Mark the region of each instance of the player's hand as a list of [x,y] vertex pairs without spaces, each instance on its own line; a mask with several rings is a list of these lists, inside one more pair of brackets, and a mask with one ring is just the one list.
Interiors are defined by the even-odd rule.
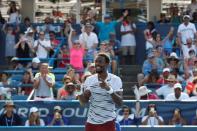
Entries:
[[109,85],[103,80],[101,80],[100,85],[101,88],[106,90],[109,91],[110,89]]
[[92,95],[91,94],[90,90],[85,90],[83,94],[84,96],[84,97],[88,98]]

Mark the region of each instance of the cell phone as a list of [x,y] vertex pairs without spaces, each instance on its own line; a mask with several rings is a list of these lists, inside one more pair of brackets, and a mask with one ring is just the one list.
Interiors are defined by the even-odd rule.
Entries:
[[154,113],[155,112],[155,108],[151,107],[150,109],[151,110],[149,111]]

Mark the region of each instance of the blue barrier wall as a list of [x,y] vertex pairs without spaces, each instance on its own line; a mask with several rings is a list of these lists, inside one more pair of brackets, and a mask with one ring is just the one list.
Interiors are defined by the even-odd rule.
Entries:
[[[69,119],[69,124],[72,125],[84,125],[87,118],[86,118],[88,111],[88,106],[84,107],[80,106],[78,101],[57,101],[49,102],[33,101],[29,102],[19,101],[15,101],[16,109],[17,113],[21,115],[24,123],[27,118],[29,113],[29,108],[33,107],[34,106],[39,108],[40,114],[42,118],[46,121],[47,121],[47,115],[52,114],[54,106],[58,105],[61,106],[62,110],[62,114]],[[157,107],[157,114],[163,117],[167,125],[170,118],[171,120],[173,112],[174,108],[179,108],[182,110],[182,114],[183,116],[188,122],[190,124],[192,119],[195,115],[196,110],[197,106],[196,102],[180,102],[160,101],[156,101],[152,102],[146,101],[142,101],[144,102],[140,102],[141,107],[140,114],[142,118],[145,114],[146,116],[146,111],[147,105],[151,103],[155,103]],[[124,104],[127,105],[131,108],[132,112],[135,112],[135,106],[136,102],[134,101],[124,101]],[[3,108],[4,104],[5,103],[1,101],[0,104],[0,112],[1,114],[4,110]],[[117,113],[121,115],[121,109],[117,109]]]

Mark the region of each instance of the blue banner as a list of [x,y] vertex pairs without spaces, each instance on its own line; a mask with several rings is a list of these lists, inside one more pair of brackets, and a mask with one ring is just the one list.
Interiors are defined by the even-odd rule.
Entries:
[[[38,108],[40,112],[40,116],[46,121],[48,115],[53,113],[53,107],[59,105],[62,109],[62,114],[69,119],[69,124],[72,125],[84,125],[87,118],[88,110],[88,106],[84,107],[80,106],[79,102],[77,101],[51,101],[53,102],[46,101],[48,102],[40,101],[29,101],[31,102],[23,101],[15,101],[16,108],[16,112],[22,117],[24,123],[27,119],[29,114],[29,109],[34,106]],[[152,103],[156,104],[157,112],[158,115],[163,117],[164,120],[167,125],[170,118],[171,120],[173,112],[174,108],[179,108],[183,111],[181,112],[183,116],[188,122],[190,124],[193,117],[195,116],[196,112],[197,106],[196,102],[179,102],[159,101],[151,101],[153,102],[146,101],[142,101],[144,102],[140,102],[141,109],[140,110],[140,116],[142,117],[147,114],[146,113],[146,109],[148,104]],[[126,105],[130,107],[132,111],[132,113],[135,113],[135,106],[136,102],[134,101],[124,101],[124,105]],[[1,100],[0,105],[1,109],[0,112],[1,114],[4,110],[3,105],[4,107],[4,102],[2,101]],[[121,109],[117,109],[117,113],[121,115]]]

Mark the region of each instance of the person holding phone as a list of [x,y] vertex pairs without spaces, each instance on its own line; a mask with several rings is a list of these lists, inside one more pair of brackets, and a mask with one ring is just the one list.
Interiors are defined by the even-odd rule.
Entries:
[[153,126],[158,125],[163,125],[164,123],[164,121],[162,117],[157,114],[156,105],[154,104],[149,104],[147,110],[148,115],[147,115],[143,117],[141,122],[143,126],[144,125],[149,125],[153,127]]
[[173,116],[169,122],[169,125],[173,125],[178,126],[186,125],[187,123],[185,119],[183,117],[181,113],[181,109],[177,108],[175,110],[174,108],[173,115]]

